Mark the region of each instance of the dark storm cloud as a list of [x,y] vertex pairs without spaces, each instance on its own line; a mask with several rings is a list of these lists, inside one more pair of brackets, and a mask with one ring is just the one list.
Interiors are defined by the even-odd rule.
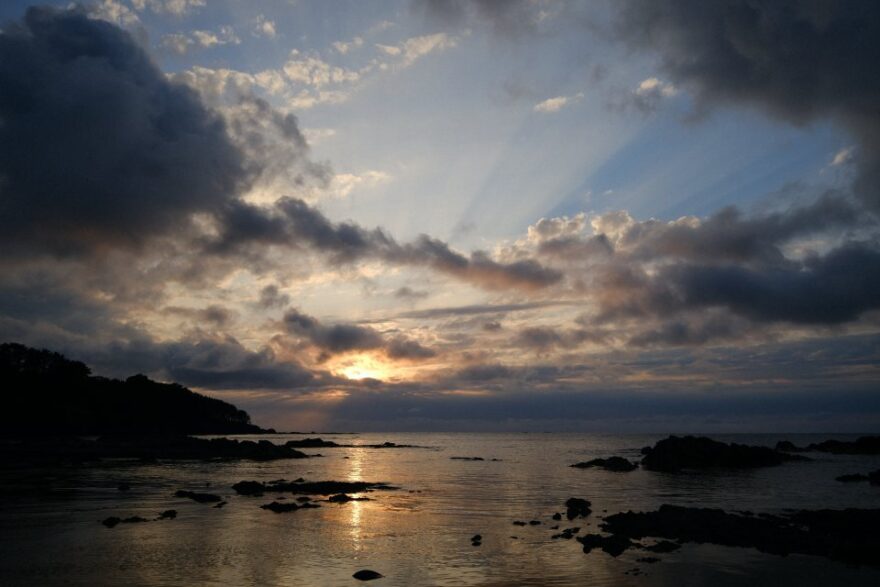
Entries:
[[566,302],[550,301],[552,302],[534,302],[503,304],[484,304],[461,306],[432,308],[401,313],[399,317],[404,318],[427,319],[437,319],[451,317],[486,314],[503,314],[538,309],[566,304]]
[[261,308],[269,309],[272,308],[282,308],[286,306],[290,303],[290,296],[286,294],[281,293],[277,285],[271,284],[261,289],[258,304]]
[[844,123],[861,141],[860,177],[857,182],[858,192],[873,206],[880,206],[880,121],[877,110],[880,96],[880,4],[872,0],[854,0],[843,2],[725,0],[721,2],[707,2],[700,0],[674,0],[666,2],[647,0],[627,0],[620,9],[619,32],[630,44],[658,53],[664,74],[695,97],[699,108],[707,109],[717,104],[738,103],[754,105],[775,116],[799,124],[822,118],[834,118]]
[[444,242],[422,235],[413,242],[401,244],[379,228],[366,229],[352,222],[333,222],[317,209],[297,198],[283,197],[270,207],[260,207],[238,201],[229,204],[224,212],[218,237],[207,244],[208,250],[217,254],[234,255],[256,245],[260,246],[305,247],[327,255],[334,263],[341,264],[366,259],[376,259],[395,264],[426,267],[487,289],[502,289],[515,288],[535,290],[554,285],[562,280],[562,273],[530,259],[504,263],[493,260],[485,253],[477,251],[468,256],[453,250]]
[[663,276],[676,291],[682,303],[688,306],[724,306],[737,314],[761,321],[784,321],[809,324],[834,324],[852,321],[867,311],[880,308],[880,252],[874,247],[869,248],[859,244],[850,244],[835,250],[823,257],[809,258],[801,265],[785,269],[750,270],[737,266],[685,266],[671,269]]
[[314,345],[322,350],[333,354],[361,350],[370,350],[380,348],[385,344],[381,335],[373,329],[349,324],[343,324],[325,325],[313,317],[304,314],[295,309],[287,312],[283,319],[283,324],[290,333],[305,338]]
[[415,360],[425,359],[435,356],[436,352],[405,336],[396,336],[387,338],[373,328],[351,324],[325,324],[313,317],[294,309],[287,312],[283,319],[283,325],[289,333],[307,340],[312,345],[321,350],[325,357],[332,355],[355,351],[382,350],[389,358]]
[[485,20],[491,23],[495,34],[513,36],[534,31],[539,18],[538,5],[528,0],[415,0],[411,3],[415,11],[423,13],[427,19],[445,27],[456,27],[464,25],[472,18]]
[[110,247],[138,245],[153,236],[185,229],[193,212],[212,209],[235,196],[250,180],[242,154],[229,140],[223,122],[204,107],[192,89],[170,83],[128,33],[106,22],[90,19],[80,10],[29,8],[22,22],[5,25],[0,41],[0,243],[20,253],[39,248],[64,255]]

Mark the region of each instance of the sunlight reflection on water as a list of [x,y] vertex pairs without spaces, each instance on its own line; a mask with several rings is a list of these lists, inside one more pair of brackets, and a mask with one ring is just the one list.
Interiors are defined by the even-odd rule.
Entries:
[[[653,509],[663,503],[770,511],[793,508],[880,507],[880,491],[865,484],[843,486],[833,480],[836,475],[880,468],[878,458],[816,455],[814,461],[754,471],[674,475],[637,471],[625,474],[569,468],[571,463],[598,456],[620,455],[637,460],[641,446],[653,443],[658,437],[624,437],[559,434],[368,434],[335,437],[336,442],[360,444],[390,442],[434,447],[429,449],[320,448],[323,458],[272,462],[202,463],[137,465],[128,463],[37,472],[0,472],[5,499],[0,500],[0,585],[106,584],[197,585],[351,585],[353,571],[371,567],[387,576],[376,585],[737,585],[747,577],[752,584],[880,584],[878,571],[855,568],[813,557],[776,557],[745,549],[689,545],[652,566],[635,561],[645,553],[630,551],[615,559],[596,551],[586,556],[575,541],[552,540],[553,515],[571,495],[592,500],[592,518],[567,525],[594,532],[606,511]],[[281,496],[248,497],[236,495],[230,485],[241,480],[297,479],[385,482],[402,489],[361,494],[372,499],[341,504],[320,502],[321,508],[276,515],[258,507]],[[177,520],[121,525],[111,530],[97,523],[109,515],[153,517],[171,507],[179,512]],[[221,494],[229,503],[221,509],[172,497],[182,488]],[[485,461],[451,461],[450,456],[481,456]],[[540,520],[539,526],[513,526],[513,520]],[[634,577],[623,573],[637,566],[648,575]],[[483,534],[482,546],[471,546],[470,536]],[[116,491],[119,481],[131,483],[131,492]],[[735,439],[773,444],[774,438]],[[289,437],[275,436],[268,439],[282,443]],[[22,491],[22,484],[40,492]]]

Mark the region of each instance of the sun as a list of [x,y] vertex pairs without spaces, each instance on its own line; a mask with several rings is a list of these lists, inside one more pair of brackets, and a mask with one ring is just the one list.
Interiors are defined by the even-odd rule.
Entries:
[[337,373],[351,380],[373,379],[382,380],[387,378],[390,373],[388,366],[370,355],[359,355],[359,356],[346,359],[336,369]]

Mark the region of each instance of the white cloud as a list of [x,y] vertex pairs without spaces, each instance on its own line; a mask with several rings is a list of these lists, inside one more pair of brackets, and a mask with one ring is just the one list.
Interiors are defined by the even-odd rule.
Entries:
[[345,42],[339,41],[332,43],[333,48],[339,53],[344,55],[353,50],[362,47],[364,43],[363,37],[355,37],[349,42]]
[[655,77],[645,79],[641,82],[635,91],[636,94],[640,96],[655,96],[670,97],[676,95],[678,91],[676,87],[672,84],[661,80]]
[[437,33],[435,34],[409,38],[397,45],[393,45],[375,44],[378,50],[386,55],[393,57],[402,57],[400,64],[403,68],[411,65],[420,58],[433,52],[440,51],[454,47],[458,44],[458,38],[449,36],[445,33]]
[[377,49],[386,54],[392,56],[396,56],[400,55],[403,51],[401,47],[380,44],[376,44]]
[[323,141],[336,135],[337,130],[330,128],[306,128],[301,131],[309,145],[314,145]]
[[142,11],[149,9],[153,12],[159,14],[170,14],[176,16],[182,16],[192,11],[197,8],[203,8],[206,4],[206,0],[132,0],[132,4],[135,10]]
[[[289,80],[295,83],[299,83],[317,88],[332,84],[350,83],[358,81],[360,77],[359,72],[331,65],[315,54],[300,58],[295,58],[288,61],[283,65],[282,69]],[[292,56],[299,57],[299,51],[293,50]]]
[[839,166],[844,165],[851,162],[854,156],[854,152],[855,150],[854,146],[849,146],[838,151],[833,158],[830,164],[832,166]]
[[120,2],[116,0],[101,0],[87,5],[87,12],[89,17],[110,22],[122,27],[130,27],[139,24],[140,20],[136,13]]
[[260,36],[274,39],[277,35],[277,31],[275,22],[266,18],[264,15],[261,14],[256,17],[253,32],[254,36]]
[[571,96],[560,96],[547,99],[535,105],[533,108],[534,112],[549,113],[556,112],[567,106],[578,102],[584,98],[584,93],[580,92]]
[[178,33],[169,34],[164,36],[161,42],[161,46],[180,55],[186,54],[192,47],[211,48],[217,46],[232,44],[235,45],[240,44],[241,41],[230,26],[223,26],[216,32],[201,30],[195,30],[189,35]]

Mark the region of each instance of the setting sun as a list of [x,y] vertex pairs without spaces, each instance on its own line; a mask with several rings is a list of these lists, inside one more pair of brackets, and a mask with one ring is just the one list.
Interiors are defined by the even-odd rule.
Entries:
[[362,355],[355,357],[343,360],[335,371],[348,379],[353,380],[371,379],[382,380],[387,379],[390,373],[388,365],[383,363],[372,356],[368,355]]

